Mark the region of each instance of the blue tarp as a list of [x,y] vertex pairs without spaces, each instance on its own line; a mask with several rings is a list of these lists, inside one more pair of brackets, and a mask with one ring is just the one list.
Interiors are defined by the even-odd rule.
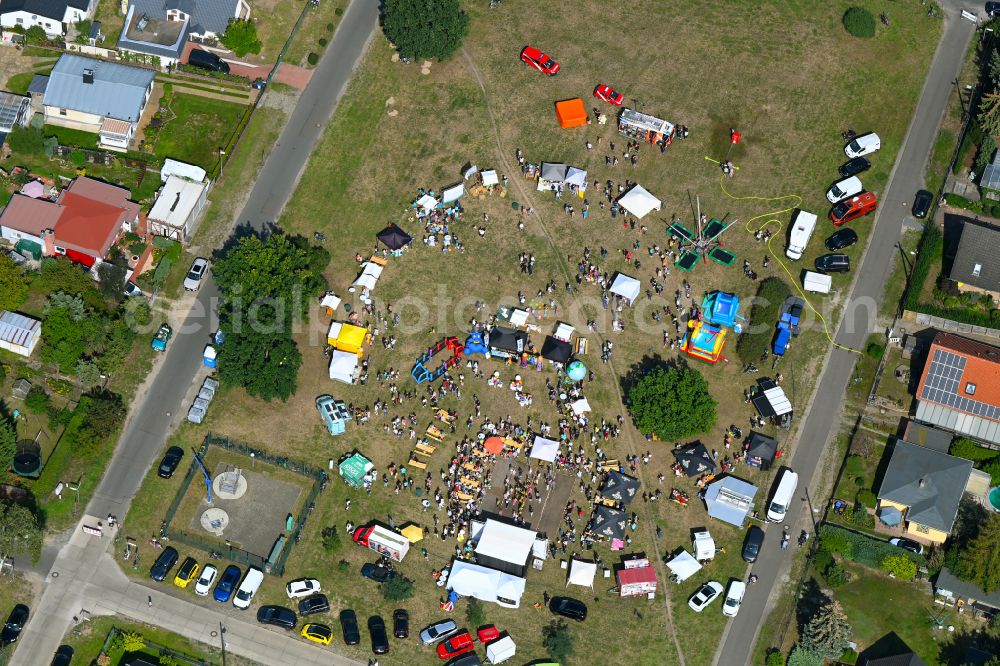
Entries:
[[885,506],[879,509],[878,514],[881,522],[889,526],[895,526],[900,524],[902,520],[902,515],[899,509],[891,506]]

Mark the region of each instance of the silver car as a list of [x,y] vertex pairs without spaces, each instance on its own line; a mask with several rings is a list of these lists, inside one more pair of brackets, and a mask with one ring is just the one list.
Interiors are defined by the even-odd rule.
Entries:
[[193,262],[189,270],[184,279],[183,284],[184,289],[190,291],[194,291],[198,289],[207,269],[208,263],[207,259],[198,256]]
[[455,621],[451,620],[443,620],[430,625],[420,632],[420,639],[422,644],[429,645],[434,643],[453,634],[457,631],[457,625]]

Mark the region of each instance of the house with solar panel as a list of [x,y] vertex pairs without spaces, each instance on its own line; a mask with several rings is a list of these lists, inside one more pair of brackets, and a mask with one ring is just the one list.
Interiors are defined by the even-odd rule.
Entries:
[[938,332],[932,341],[916,393],[917,404],[915,418],[921,422],[990,444],[1000,444],[1000,348],[945,332]]
[[964,220],[961,230],[961,234],[952,267],[948,277],[960,292],[989,295],[996,301],[1000,301],[1000,262],[996,261],[1000,254],[1000,228],[990,225],[969,220]]
[[42,104],[46,123],[98,134],[100,147],[123,151],[128,149],[150,97],[156,73],[152,70],[69,54],[62,54],[45,82]]

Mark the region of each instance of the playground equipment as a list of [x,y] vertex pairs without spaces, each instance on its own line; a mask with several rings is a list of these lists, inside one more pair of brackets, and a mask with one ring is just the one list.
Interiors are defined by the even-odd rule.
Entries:
[[[456,337],[452,336],[440,340],[426,352],[418,358],[411,372],[411,377],[419,384],[436,380],[459,362],[465,351],[465,345]],[[450,350],[453,355],[434,370],[429,370],[426,366],[434,356],[445,349]]]
[[574,382],[583,380],[587,375],[587,369],[583,363],[578,360],[573,360],[567,367],[566,374]]
[[714,291],[704,297],[702,304],[702,311],[707,322],[721,326],[733,327],[736,333],[740,332],[737,320],[747,320],[738,313],[740,303],[737,295],[720,291]]
[[700,212],[700,198],[697,204],[697,231],[692,231],[675,219],[668,229],[668,233],[678,241],[680,248],[680,255],[675,263],[676,267],[685,272],[692,271],[700,259],[705,262],[709,259],[724,266],[731,266],[736,260],[736,255],[722,247],[721,235],[736,223],[736,219],[729,223],[713,218],[706,223],[702,223],[703,217]]
[[25,439],[17,441],[15,453],[12,463],[12,469],[18,476],[35,478],[39,475],[42,465],[41,446],[38,444],[37,435],[35,439]]
[[486,354],[488,350],[484,333],[481,331],[477,330],[470,333],[466,339],[464,353],[465,355],[480,354]]
[[682,343],[681,350],[690,356],[713,364],[717,363],[722,356],[722,351],[725,344],[725,339],[728,332],[726,328],[703,320],[689,320],[688,325],[688,330]]

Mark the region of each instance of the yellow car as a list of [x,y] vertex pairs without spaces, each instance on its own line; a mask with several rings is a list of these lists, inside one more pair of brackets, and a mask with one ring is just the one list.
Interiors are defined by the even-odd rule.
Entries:
[[301,630],[300,635],[308,640],[324,645],[330,645],[333,638],[333,633],[330,627],[322,624],[314,623],[307,623]]
[[176,575],[174,581],[175,585],[183,589],[190,583],[196,579],[200,569],[199,565],[195,559],[191,557],[187,557],[183,562]]

